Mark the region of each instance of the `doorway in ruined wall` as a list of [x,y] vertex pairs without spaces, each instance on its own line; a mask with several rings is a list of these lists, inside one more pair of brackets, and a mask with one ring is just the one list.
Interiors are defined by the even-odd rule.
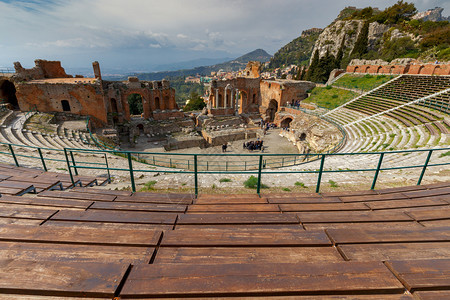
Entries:
[[70,104],[68,100],[61,100],[62,111],[63,110],[65,112],[70,112],[71,110]]
[[0,81],[0,103],[5,103],[10,104],[10,106],[14,109],[19,109],[18,101],[16,97],[16,89],[13,83],[8,80],[2,80],[4,81]]
[[138,131],[136,132],[140,135],[143,135],[144,133],[144,125],[142,124],[138,124],[137,127]]
[[266,111],[266,115],[268,119],[267,121],[269,122],[273,122],[275,118],[275,115],[278,109],[278,103],[276,100],[272,99],[269,104],[269,106],[267,110]]
[[280,124],[282,128],[290,128],[290,124],[293,120],[292,118],[288,117],[284,119],[281,123],[282,124]]
[[160,99],[159,97],[155,97],[155,110],[160,110],[161,108]]
[[247,93],[245,91],[241,91],[240,93],[239,104],[239,113],[244,113],[246,112],[247,104],[247,98],[248,100]]
[[141,95],[136,93],[132,93],[134,94],[130,94],[127,99],[128,101],[130,116],[141,116],[143,113],[143,100]]
[[112,112],[113,124],[117,124],[119,122],[118,113],[118,109],[117,102],[115,98],[111,98],[110,100],[111,112]]

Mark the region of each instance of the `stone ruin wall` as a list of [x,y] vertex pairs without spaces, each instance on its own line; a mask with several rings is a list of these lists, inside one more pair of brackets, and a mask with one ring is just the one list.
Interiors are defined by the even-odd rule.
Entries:
[[389,64],[387,62],[380,60],[371,61],[361,60],[353,60],[347,67],[346,71],[349,73],[378,74],[396,74],[400,75],[404,74],[417,75],[450,75],[450,63],[434,64],[436,63],[425,64],[410,60],[395,60]]

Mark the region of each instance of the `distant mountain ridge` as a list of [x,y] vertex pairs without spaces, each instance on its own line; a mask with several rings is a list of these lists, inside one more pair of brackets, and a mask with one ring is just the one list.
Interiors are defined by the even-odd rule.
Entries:
[[165,78],[187,76],[194,76],[198,74],[203,75],[210,75],[211,72],[216,72],[220,70],[227,71],[237,71],[245,67],[248,61],[255,61],[266,62],[270,60],[272,56],[262,49],[257,49],[233,60],[226,62],[209,66],[203,66],[190,69],[185,69],[173,71],[167,71],[148,73],[137,73],[132,75],[137,77],[141,80],[161,80]]

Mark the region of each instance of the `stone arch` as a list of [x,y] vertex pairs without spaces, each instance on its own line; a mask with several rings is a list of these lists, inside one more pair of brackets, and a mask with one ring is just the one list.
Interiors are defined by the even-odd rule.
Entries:
[[65,112],[70,112],[71,110],[70,104],[68,100],[61,100],[62,111],[63,110]]
[[164,109],[169,109],[167,108],[171,109],[170,105],[169,96],[165,95],[163,97],[163,105]]
[[111,107],[111,111],[112,113],[116,113],[118,112],[118,108],[116,99],[115,98],[111,98],[110,101]]
[[421,65],[418,71],[418,74],[422,74],[423,69],[424,71],[425,66],[422,65],[422,67]]
[[302,141],[306,140],[306,133],[303,132],[303,134],[302,132],[299,138],[300,141]]
[[273,122],[275,118],[275,115],[278,110],[278,103],[275,99],[271,99],[273,100],[270,100],[268,108],[266,111],[267,121],[269,122]]
[[142,135],[144,132],[144,125],[142,124],[137,124],[136,128],[139,129],[136,131],[140,134],[138,135]]
[[161,108],[160,98],[159,97],[155,97],[155,110],[160,110]]
[[378,66],[376,73],[378,73],[376,74],[382,73],[382,66]]
[[441,69],[439,65],[436,65],[433,70],[432,74],[430,75],[441,75],[439,74]]
[[138,92],[132,92],[127,95],[127,99],[128,109],[130,116],[133,115],[142,115],[144,111],[144,97]]
[[395,66],[390,66],[389,71],[390,74],[393,74],[395,70]]
[[364,72],[364,73],[368,73],[370,68],[370,66],[366,66]]
[[224,107],[224,103],[223,96],[221,93],[219,93],[218,98],[218,107],[220,108]]
[[11,81],[7,80],[2,80],[4,81],[0,81],[0,102],[3,103],[7,103],[11,105],[14,109],[18,109],[19,108],[18,101],[16,95],[16,90],[15,86]]
[[240,105],[240,112],[242,113],[247,106],[248,104],[248,99],[247,92],[245,91],[240,91],[239,103]]
[[285,118],[281,121],[280,126],[283,128],[288,128],[290,127],[290,123],[294,120],[290,117],[287,117]]
[[355,73],[359,72],[359,68],[357,65],[354,69],[354,73]]

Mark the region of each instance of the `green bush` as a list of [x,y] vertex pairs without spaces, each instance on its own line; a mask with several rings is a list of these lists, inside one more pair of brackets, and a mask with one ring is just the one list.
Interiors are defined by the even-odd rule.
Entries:
[[281,190],[289,192],[292,191],[288,188],[284,188]]
[[330,186],[334,188],[334,187],[338,187],[338,185],[335,181],[331,180],[329,180],[329,182]]
[[223,178],[219,179],[219,182],[223,183],[224,182],[231,182],[232,180],[228,178]]
[[302,182],[297,181],[296,183],[295,181],[295,186],[298,186],[303,188],[307,188],[307,186]]
[[154,180],[153,180],[151,181],[150,181],[144,184],[144,187],[139,190],[142,191],[148,191],[156,189],[154,187],[154,185],[158,182]]
[[[258,178],[252,175],[244,182],[244,186],[247,188],[257,189]],[[261,183],[261,188],[268,188],[268,186],[264,184]]]

